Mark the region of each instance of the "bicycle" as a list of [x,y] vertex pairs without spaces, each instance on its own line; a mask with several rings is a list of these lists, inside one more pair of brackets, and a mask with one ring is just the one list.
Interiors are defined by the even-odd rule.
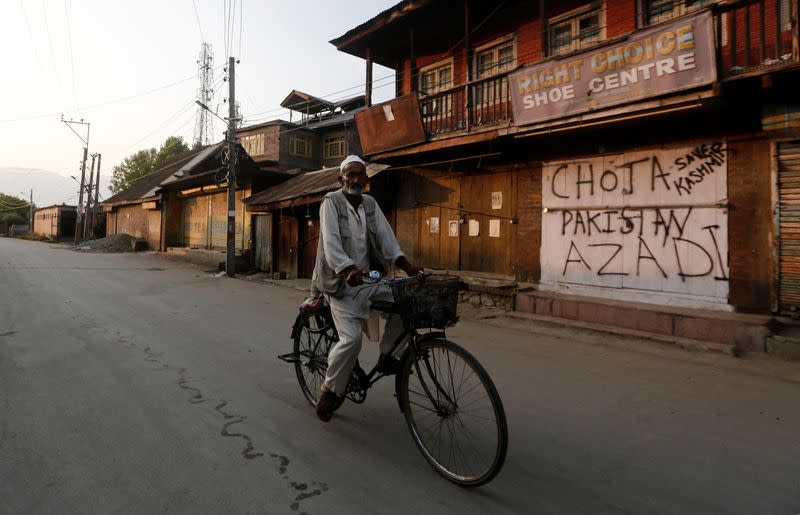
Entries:
[[[373,302],[371,309],[401,315],[404,330],[394,343],[394,350],[407,343],[394,380],[397,400],[415,444],[432,467],[446,479],[461,486],[474,487],[488,483],[498,474],[505,460],[508,443],[507,421],[500,397],[489,375],[476,359],[459,345],[447,339],[445,329],[457,323],[456,309],[458,290],[458,277],[425,274],[420,276],[383,279],[370,283],[391,288],[395,302]],[[327,366],[327,355],[338,336],[328,304],[319,300],[316,304],[302,305],[292,329],[293,352],[279,356],[282,360],[293,364],[303,395],[315,407]],[[378,363],[367,374],[356,361],[344,398],[358,404],[365,402],[368,389],[387,374],[378,371]]]

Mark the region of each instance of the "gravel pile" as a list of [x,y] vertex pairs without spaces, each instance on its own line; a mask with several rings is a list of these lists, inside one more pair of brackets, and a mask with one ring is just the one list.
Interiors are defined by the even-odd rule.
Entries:
[[116,234],[99,239],[86,241],[79,244],[75,249],[79,251],[90,252],[110,253],[133,252],[133,242],[137,239],[127,234]]

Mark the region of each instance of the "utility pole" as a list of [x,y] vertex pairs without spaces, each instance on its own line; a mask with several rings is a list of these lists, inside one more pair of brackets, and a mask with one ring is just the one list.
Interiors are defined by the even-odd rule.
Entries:
[[[97,169],[95,187],[95,197],[94,195],[95,202],[94,207],[96,212],[99,207],[99,188],[100,172],[101,158],[102,154],[98,153],[97,156]],[[92,224],[93,229],[94,231],[94,224]]]
[[81,177],[79,193],[79,200],[77,210],[76,224],[74,244],[77,245],[80,240],[83,226],[83,197],[85,186],[85,173],[88,150],[85,146],[83,149],[83,156],[81,168]]
[[31,188],[30,192],[29,209],[29,231],[32,235],[34,230],[33,207],[33,191]]
[[[88,153],[90,130],[90,123],[85,121],[64,120],[62,115],[60,120],[84,142],[85,146],[83,150],[83,156],[81,168],[81,177],[79,193],[79,201],[77,211],[74,243],[77,245],[83,231],[83,195],[85,187],[85,178],[86,162]],[[87,134],[85,140],[72,126],[72,124],[85,125],[87,129]]]
[[92,158],[90,172],[90,177],[87,186],[87,199],[86,203],[87,209],[86,223],[84,224],[83,237],[84,241],[86,239],[92,225],[92,193],[94,181],[94,171],[96,156],[98,154],[91,154]]
[[228,184],[227,197],[228,211],[226,261],[226,272],[228,276],[235,277],[235,210],[236,166],[238,160],[235,135],[236,119],[235,88],[235,58],[230,56],[228,68],[229,88],[229,114],[227,135],[229,155],[228,166],[229,170],[228,175]]

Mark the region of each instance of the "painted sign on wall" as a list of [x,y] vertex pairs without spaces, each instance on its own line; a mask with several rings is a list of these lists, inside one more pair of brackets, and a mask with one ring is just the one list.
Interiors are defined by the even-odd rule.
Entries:
[[710,11],[694,16],[632,34],[630,38],[581,54],[523,68],[508,77],[515,124],[522,125],[537,122],[713,83],[716,79],[712,21]]
[[727,150],[725,141],[710,141],[697,146],[634,152],[575,160],[544,163],[542,179],[543,207],[541,256],[542,284],[564,284],[685,294],[726,301],[728,293],[727,176]]

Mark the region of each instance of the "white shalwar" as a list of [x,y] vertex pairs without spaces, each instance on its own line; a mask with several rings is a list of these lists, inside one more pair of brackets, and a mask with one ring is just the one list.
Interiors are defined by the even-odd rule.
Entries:
[[[326,295],[340,339],[330,350],[324,386],[338,395],[344,394],[362,345],[363,321],[369,317],[371,303],[376,300],[393,301],[391,290],[386,285],[361,285],[354,287],[346,285],[344,295],[339,298]],[[334,202],[324,201],[320,211],[320,221],[325,257],[329,265],[338,274],[352,265],[362,269],[369,269],[369,259],[366,216],[362,201],[357,210],[347,201],[347,217],[353,239],[353,255],[348,255],[342,245],[336,208]],[[376,207],[375,214],[377,244],[383,257],[393,263],[403,254],[390,225],[380,209]],[[380,345],[380,352],[386,355],[390,352],[395,341],[403,329],[400,316],[390,315]]]

